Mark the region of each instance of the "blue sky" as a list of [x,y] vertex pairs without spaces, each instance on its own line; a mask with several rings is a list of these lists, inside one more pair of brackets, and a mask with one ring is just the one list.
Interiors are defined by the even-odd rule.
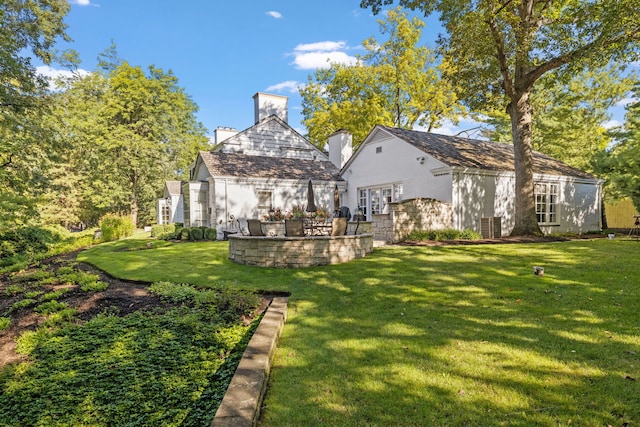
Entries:
[[[71,10],[65,20],[72,43],[59,43],[58,49],[72,48],[79,52],[82,61],[81,68],[90,71],[95,70],[98,54],[108,48],[113,40],[117,45],[119,56],[131,64],[146,67],[152,64],[165,70],[172,70],[180,84],[200,108],[198,119],[212,132],[217,126],[227,126],[242,130],[253,125],[253,95],[259,91],[289,96],[289,124],[302,133],[306,132],[301,123],[301,102],[297,89],[319,67],[326,66],[328,60],[343,62],[353,61],[355,55],[363,52],[361,41],[373,36],[381,40],[387,37],[380,34],[378,21],[381,17],[359,7],[360,0],[324,0],[320,2],[307,2],[299,0],[238,0],[234,1],[198,0],[183,2],[172,0],[71,0]],[[423,40],[432,47],[441,28],[436,18],[423,19],[428,24],[423,32]]]
[[[289,96],[289,124],[303,134],[307,132],[301,124],[301,103],[296,86],[304,84],[317,68],[326,66],[327,60],[348,62],[362,52],[361,41],[373,36],[380,40],[387,39],[380,34],[378,21],[383,17],[372,15],[371,10],[359,8],[360,0],[326,0],[315,2],[296,0],[194,0],[187,2],[171,0],[70,0],[71,10],[65,21],[73,43],[59,43],[58,49],[72,48],[79,52],[83,70],[95,71],[98,54],[108,48],[113,40],[117,45],[119,56],[131,64],[146,67],[154,65],[166,71],[172,70],[180,84],[200,108],[198,118],[211,133],[217,126],[227,126],[242,130],[253,125],[253,95],[259,91]],[[423,42],[433,48],[441,28],[436,18],[421,18],[427,23],[423,33]],[[458,128],[446,127],[435,131],[448,134],[473,127],[473,122],[461,122]],[[58,71],[54,69],[41,69],[46,74],[54,74]]]

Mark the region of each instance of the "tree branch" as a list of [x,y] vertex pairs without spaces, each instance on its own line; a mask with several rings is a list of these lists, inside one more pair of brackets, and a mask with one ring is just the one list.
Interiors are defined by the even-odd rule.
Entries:
[[499,64],[501,74],[503,78],[503,87],[507,96],[511,99],[514,92],[514,88],[507,62],[506,55],[506,51],[504,45],[504,40],[500,37],[500,33],[497,27],[495,17],[495,16],[485,22],[488,25],[495,43],[496,50],[496,54],[495,56]]

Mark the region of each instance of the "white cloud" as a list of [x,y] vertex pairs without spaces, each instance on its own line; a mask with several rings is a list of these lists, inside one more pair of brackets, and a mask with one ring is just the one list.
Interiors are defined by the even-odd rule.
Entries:
[[[49,66],[43,66],[45,65],[36,67],[36,72],[41,75],[49,79],[50,83],[49,85],[51,89],[55,89],[55,84],[54,80],[58,78],[70,78],[74,76],[74,73],[69,70],[56,69]],[[75,74],[82,77],[91,73],[83,69],[78,69]]]
[[337,63],[350,65],[357,63],[357,58],[344,52],[349,49],[344,41],[325,41],[316,43],[302,44],[296,46],[293,53],[295,66],[299,69],[309,69],[328,68],[331,63]]
[[613,128],[622,126],[623,124],[621,121],[613,119],[603,123],[602,126],[606,129],[611,129]]
[[624,98],[616,103],[616,106],[620,106],[624,107],[631,104],[636,103],[640,101],[640,98]]
[[99,5],[91,3],[91,0],[69,0],[70,4],[75,4],[81,6],[90,6],[99,7]]
[[282,18],[283,15],[280,13],[276,11],[267,11],[266,14],[276,19],[278,19]]
[[286,81],[267,87],[266,90],[268,92],[282,92],[297,93],[299,88],[304,85],[297,81],[288,80],[290,81]]

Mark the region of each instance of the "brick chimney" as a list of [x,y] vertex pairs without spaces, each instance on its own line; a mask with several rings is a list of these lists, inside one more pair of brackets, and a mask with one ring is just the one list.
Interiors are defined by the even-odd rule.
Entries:
[[342,168],[353,154],[352,134],[344,129],[340,129],[328,137],[329,159],[334,165],[340,169]]
[[288,123],[288,97],[277,95],[258,92],[253,97],[254,101],[255,123],[257,123],[261,120],[272,115],[276,115],[286,123]]

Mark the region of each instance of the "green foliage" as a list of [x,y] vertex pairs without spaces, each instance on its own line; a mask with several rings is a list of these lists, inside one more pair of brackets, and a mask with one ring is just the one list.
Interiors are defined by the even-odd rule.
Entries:
[[16,302],[10,307],[9,311],[11,312],[34,305],[38,302],[36,299],[30,298],[26,298]]
[[8,329],[11,324],[11,319],[6,317],[0,317],[0,331],[2,331]]
[[180,239],[183,240],[189,240],[190,238],[190,229],[188,228],[182,228],[180,231]]
[[[21,366],[3,371],[0,382],[3,392],[0,398],[0,425],[21,425],[25,419],[37,421],[41,425],[159,425],[168,426],[191,425],[209,425],[215,412],[215,404],[221,400],[235,368],[239,356],[225,360],[235,347],[244,344],[251,329],[238,324],[225,326],[212,322],[208,310],[184,308],[156,314],[138,312],[125,317],[99,316],[81,326],[69,325],[52,333],[46,329],[25,333],[18,341],[18,350],[38,362],[28,369]],[[87,402],[89,394],[97,397]]]
[[0,235],[0,240],[2,243],[0,246],[0,259],[5,258],[9,258],[19,254],[22,255],[32,256],[39,253],[46,253],[55,243],[59,243],[63,237],[58,233],[52,230],[38,227],[22,227],[12,230],[6,231]]
[[441,79],[442,67],[432,50],[419,45],[424,22],[416,18],[409,20],[406,13],[399,8],[387,11],[386,19],[379,21],[381,33],[389,36],[388,41],[380,42],[373,38],[364,41],[363,45],[367,52],[364,56],[359,56],[356,64],[348,65],[333,63],[329,68],[316,70],[314,80],[310,76],[308,84],[300,89],[303,105],[304,124],[309,131],[309,137],[313,144],[321,148],[326,144],[328,136],[340,129],[345,129],[353,134],[354,149],[360,144],[375,125],[385,125],[411,129],[418,125],[430,129],[435,128],[446,119],[454,120],[460,109],[453,87],[446,81]]
[[[598,153],[611,145],[612,136],[602,125],[611,119],[610,109],[627,95],[635,78],[631,75],[623,76],[624,67],[620,64],[612,64],[593,70],[587,70],[575,75],[566,76],[556,71],[542,77],[536,84],[532,103],[535,113],[533,117],[533,148],[578,169],[593,173],[593,162]],[[483,132],[483,135],[494,141],[511,143],[512,139],[510,118],[505,111],[492,111],[480,115],[477,119],[489,124],[492,128]]]
[[201,228],[197,227],[193,227],[189,229],[189,236],[190,240],[195,241],[199,241],[203,240],[204,236],[203,230]]
[[214,228],[205,228],[204,233],[204,239],[210,241],[215,241],[217,238],[217,230]]
[[482,238],[481,234],[473,230],[467,229],[461,231],[454,229],[444,229],[440,230],[435,230],[413,231],[404,239],[410,241],[426,241],[431,240],[435,241],[454,240],[478,240]]
[[59,302],[55,300],[50,300],[52,301],[47,301],[40,304],[35,307],[34,311],[39,313],[43,315],[46,315],[60,311],[67,308],[67,303]]
[[152,293],[159,295],[162,298],[169,301],[177,303],[183,303],[193,301],[194,298],[199,292],[192,286],[185,284],[177,284],[169,282],[156,282],[151,285],[149,289]]
[[[626,106],[625,122],[624,127],[612,130],[612,136],[616,139],[616,144],[599,153],[594,162],[596,171],[606,178],[605,187],[608,196],[614,198],[630,197],[636,210],[640,211],[640,100]],[[633,96],[636,100],[640,98],[640,83],[635,83]]]
[[135,227],[131,218],[127,216],[120,216],[109,214],[102,218],[100,225],[102,233],[102,241],[107,242],[116,240],[133,235]]

